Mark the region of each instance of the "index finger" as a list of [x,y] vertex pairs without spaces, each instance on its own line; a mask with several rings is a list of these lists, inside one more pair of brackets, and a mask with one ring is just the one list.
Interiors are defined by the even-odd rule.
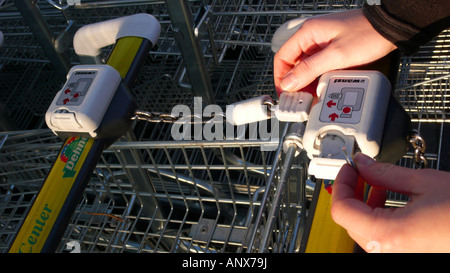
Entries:
[[303,53],[302,52],[297,50],[292,50],[288,52],[292,55],[287,59],[284,59],[280,56],[284,53],[283,52],[279,53],[283,48],[277,52],[277,53],[274,58],[274,82],[276,89],[277,93],[279,94],[284,91],[281,87],[280,85],[281,81],[292,69],[295,65],[295,64],[299,62],[300,58]]
[[282,46],[276,54],[274,60],[274,79],[276,87],[278,92],[282,92],[280,85],[281,80],[299,63],[304,56],[305,51],[312,48],[316,48],[317,46],[314,41],[314,37],[311,36],[305,25],[308,25],[308,19],[303,24]]

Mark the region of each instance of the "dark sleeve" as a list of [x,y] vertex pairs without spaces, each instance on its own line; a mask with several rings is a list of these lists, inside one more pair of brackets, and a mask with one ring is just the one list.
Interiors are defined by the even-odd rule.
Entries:
[[375,29],[382,35],[397,46],[402,53],[409,55],[417,51],[420,46],[431,40],[442,31],[450,27],[450,0],[380,0],[381,5],[374,4],[369,5],[367,0],[362,9],[364,14]]

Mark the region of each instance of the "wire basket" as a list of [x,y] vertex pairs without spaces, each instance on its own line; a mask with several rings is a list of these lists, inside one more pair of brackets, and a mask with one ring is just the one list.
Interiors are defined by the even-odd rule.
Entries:
[[[257,211],[268,176],[272,154],[260,150],[261,141],[226,141],[214,143],[165,141],[117,142],[104,152],[100,161],[67,230],[59,250],[64,251],[68,242],[78,241],[82,251],[95,252],[228,252],[244,251],[248,247],[247,236],[253,228],[252,220]],[[1,247],[4,251],[12,239],[51,166],[56,157],[62,143],[50,131],[42,130],[8,135],[0,155],[2,179],[1,190]]]

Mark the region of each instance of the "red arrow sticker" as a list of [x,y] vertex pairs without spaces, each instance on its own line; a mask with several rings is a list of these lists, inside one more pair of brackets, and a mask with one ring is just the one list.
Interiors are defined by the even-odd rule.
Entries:
[[63,100],[63,104],[67,104],[70,100],[67,98]]
[[337,105],[336,104],[333,100],[331,100],[327,102],[327,106],[330,108],[333,106]]
[[329,118],[332,120],[330,121],[335,121],[335,119],[339,117],[336,113],[333,113],[329,115]]
[[68,88],[63,92],[66,94],[70,93],[72,91]]

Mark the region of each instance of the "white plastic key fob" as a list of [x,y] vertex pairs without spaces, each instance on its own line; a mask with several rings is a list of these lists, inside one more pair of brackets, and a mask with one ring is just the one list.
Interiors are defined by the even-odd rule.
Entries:
[[304,92],[282,92],[280,96],[277,106],[275,109],[275,115],[278,120],[286,122],[303,122],[308,120],[309,113],[313,97],[310,93]]

